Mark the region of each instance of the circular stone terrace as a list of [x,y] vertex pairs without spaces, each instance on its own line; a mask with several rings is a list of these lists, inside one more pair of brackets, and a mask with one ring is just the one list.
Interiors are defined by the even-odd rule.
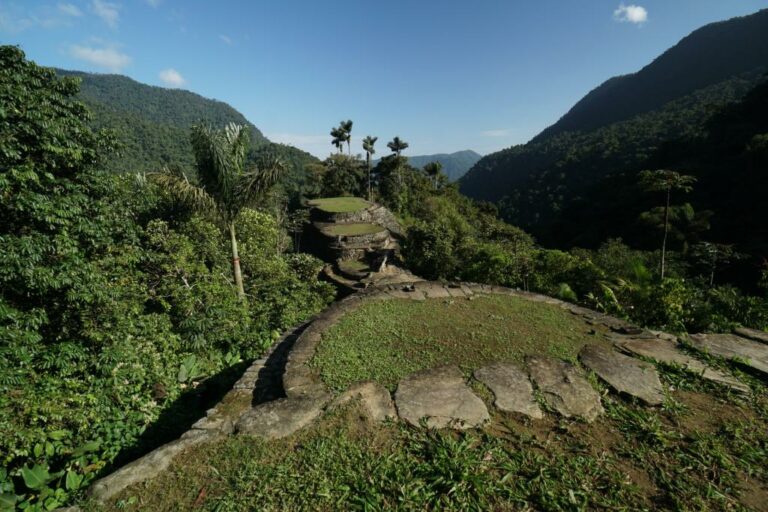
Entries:
[[289,436],[345,402],[355,401],[372,421],[402,421],[418,428],[483,429],[492,433],[509,421],[518,421],[556,431],[559,418],[570,418],[587,426],[606,413],[605,400],[625,397],[641,407],[665,406],[673,391],[660,377],[657,365],[697,375],[728,396],[750,396],[752,388],[722,365],[708,364],[718,358],[731,360],[763,379],[768,373],[768,333],[741,328],[733,334],[700,334],[682,340],[670,334],[637,328],[622,320],[546,296],[494,286],[465,283],[418,282],[368,288],[333,304],[311,321],[285,333],[264,359],[255,361],[225,399],[181,437],[96,482],[89,491],[98,502],[108,499],[127,487],[151,478],[168,468],[174,457],[198,444],[234,434],[251,435],[272,439]]

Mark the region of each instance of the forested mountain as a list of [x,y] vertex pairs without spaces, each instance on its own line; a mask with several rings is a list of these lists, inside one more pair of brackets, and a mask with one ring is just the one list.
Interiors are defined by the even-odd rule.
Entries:
[[421,168],[428,163],[436,161],[442,165],[442,172],[447,176],[450,181],[456,181],[466,174],[472,166],[474,166],[483,156],[471,150],[465,150],[447,154],[438,154],[408,157],[408,163],[414,167]]
[[[534,234],[540,241],[555,247],[596,246],[609,237],[622,237],[635,245],[649,247],[655,234],[639,221],[639,214],[657,205],[659,198],[644,191],[638,183],[638,173],[644,169],[669,168],[698,178],[693,193],[675,198],[680,203],[688,202],[699,215],[684,222],[712,225],[707,238],[727,243],[749,243],[753,255],[764,254],[768,236],[756,223],[755,215],[765,217],[764,198],[754,191],[766,186],[758,168],[762,143],[768,128],[764,106],[768,65],[768,10],[753,15],[710,25],[696,31],[639,73],[611,79],[575,106],[562,120],[526,144],[514,147],[483,157],[460,182],[461,190],[469,196],[497,203],[504,218]],[[690,233],[683,234],[680,248],[698,236],[690,225]],[[738,194],[726,188],[738,185]]]
[[107,168],[116,172],[155,171],[165,166],[177,164],[190,169],[194,162],[190,141],[190,127],[201,120],[217,126],[232,122],[248,126],[251,137],[251,146],[255,152],[268,151],[279,154],[289,165],[290,171],[285,179],[288,188],[292,191],[301,186],[306,176],[304,169],[306,164],[317,161],[312,155],[293,147],[270,142],[260,131],[239,112],[226,103],[212,99],[184,90],[170,89],[143,84],[122,75],[85,73],[76,71],[57,70],[57,74],[65,76],[75,76],[81,79],[80,97],[93,113],[92,126],[96,128],[110,128],[116,133],[120,144],[119,156],[106,162]]
[[768,8],[754,14],[707,25],[693,32],[641,70],[635,73],[611,78],[589,93],[556,123],[543,131],[535,140],[540,140],[565,131],[588,131],[650,111],[658,109],[669,102],[742,73],[748,72],[768,63]]

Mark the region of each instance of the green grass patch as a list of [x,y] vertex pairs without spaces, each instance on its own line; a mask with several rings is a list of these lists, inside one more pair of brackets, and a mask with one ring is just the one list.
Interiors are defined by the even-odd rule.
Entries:
[[331,198],[321,198],[308,201],[308,205],[329,213],[346,213],[355,212],[371,206],[371,203],[359,197],[335,197]]
[[332,236],[354,236],[372,234],[381,232],[385,230],[385,228],[376,224],[364,223],[341,223],[339,224],[333,224],[323,227],[322,231],[327,235]]
[[360,260],[343,260],[338,262],[339,269],[347,272],[369,272],[370,270],[368,263]]
[[595,328],[559,307],[508,296],[484,296],[473,299],[432,299],[420,302],[405,300],[371,301],[343,317],[324,334],[312,364],[319,369],[323,380],[334,390],[341,391],[353,383],[366,380],[374,380],[393,390],[401,378],[415,371],[443,364],[456,364],[468,372],[490,362],[505,360],[520,361],[527,355],[546,355],[574,361],[579,351],[587,342],[605,342],[602,338],[588,333]]

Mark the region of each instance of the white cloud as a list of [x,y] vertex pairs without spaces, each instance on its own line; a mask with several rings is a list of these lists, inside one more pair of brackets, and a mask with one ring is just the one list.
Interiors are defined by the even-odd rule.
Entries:
[[120,14],[119,11],[119,5],[101,0],[92,0],[92,11],[99,17],[111,28],[116,29]]
[[73,17],[78,17],[82,16],[82,12],[78,7],[72,4],[68,3],[59,3],[57,6],[58,9],[62,14]]
[[106,47],[98,48],[86,46],[74,45],[70,49],[70,55],[78,59],[89,63],[101,68],[117,73],[132,62],[132,58],[113,47]]
[[648,17],[648,12],[644,7],[637,5],[626,5],[622,3],[613,13],[615,20],[621,22],[627,22],[635,24],[641,24],[647,21]]
[[510,131],[507,129],[497,129],[495,130],[486,130],[481,132],[481,135],[485,137],[505,137],[509,135]]
[[163,0],[146,0],[146,3],[151,6],[151,7],[156,8],[159,6],[162,1]]
[[228,45],[232,45],[233,44],[233,40],[229,37],[225,35],[221,34],[220,36],[219,34],[219,39]]
[[159,77],[164,84],[168,86],[173,88],[177,88],[182,86],[187,82],[179,72],[172,68],[167,69],[163,70],[159,73]]
[[49,29],[68,26],[71,26],[71,16],[62,16],[62,13],[50,6],[43,6],[30,10],[24,8],[17,4],[10,4],[6,5],[0,5],[0,32],[4,32],[14,34],[23,32],[30,29],[38,28]]

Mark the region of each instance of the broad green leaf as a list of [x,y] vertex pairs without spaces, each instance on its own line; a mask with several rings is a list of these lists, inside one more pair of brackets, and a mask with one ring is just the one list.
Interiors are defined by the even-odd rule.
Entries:
[[0,510],[13,510],[18,498],[15,494],[9,493],[0,494]]
[[80,486],[84,477],[75,472],[70,470],[66,475],[66,479],[65,483],[67,490],[77,490]]
[[69,434],[68,431],[64,430],[56,430],[58,431],[53,431],[48,433],[48,437],[51,439],[56,440],[60,440],[64,438]]
[[77,457],[85,453],[97,451],[100,446],[100,442],[96,441],[91,441],[79,447],[73,451],[73,456]]
[[21,468],[22,476],[26,486],[30,489],[36,490],[43,488],[50,479],[50,475],[46,467],[38,464],[37,464],[31,468],[25,466]]

